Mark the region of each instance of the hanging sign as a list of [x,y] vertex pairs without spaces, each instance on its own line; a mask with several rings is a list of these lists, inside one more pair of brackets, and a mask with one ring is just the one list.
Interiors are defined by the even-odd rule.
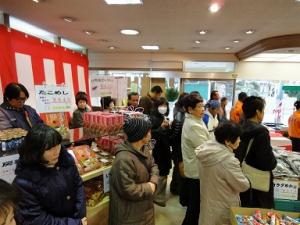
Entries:
[[36,108],[39,113],[63,112],[67,112],[72,111],[72,99],[75,96],[71,96],[71,92],[69,87],[68,86],[58,85],[35,85],[36,101]]
[[113,93],[115,85],[115,78],[110,76],[91,76],[90,81],[91,96],[94,97],[98,97],[113,96]]

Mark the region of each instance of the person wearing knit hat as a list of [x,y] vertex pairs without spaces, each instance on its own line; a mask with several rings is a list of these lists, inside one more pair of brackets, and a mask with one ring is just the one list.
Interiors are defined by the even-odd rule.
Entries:
[[123,225],[127,224],[144,225],[154,225],[154,208],[153,199],[159,179],[159,171],[150,152],[149,143],[151,136],[151,125],[150,121],[142,118],[128,118],[124,124],[123,129],[127,137],[126,141],[118,146],[110,174],[110,198],[109,221],[109,225]]

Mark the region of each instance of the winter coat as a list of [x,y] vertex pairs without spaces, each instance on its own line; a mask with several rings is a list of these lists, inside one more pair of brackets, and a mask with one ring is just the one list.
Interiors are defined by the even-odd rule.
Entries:
[[81,109],[76,109],[73,113],[73,114],[70,124],[70,128],[78,128],[83,127],[84,123],[83,118],[83,114],[86,112],[88,112],[88,109],[87,108],[83,110]]
[[[43,123],[43,122],[35,110],[31,107],[27,105],[24,105],[23,109],[19,110],[16,109],[11,107],[7,104],[3,102],[0,106],[0,130],[2,130],[10,128],[21,128],[26,130],[30,130],[32,124],[32,127],[33,126],[39,123]],[[26,119],[26,113],[28,116],[28,118],[31,124],[30,125]]]
[[243,128],[243,132],[241,136],[241,142],[239,147],[236,152],[236,157],[240,160],[241,164],[245,156],[250,139],[254,138],[252,145],[246,158],[246,163],[251,166],[260,170],[267,171],[271,171],[270,184],[270,188],[269,192],[264,192],[256,190],[251,189],[246,192],[240,194],[242,205],[244,207],[274,208],[273,179],[272,170],[276,168],[277,163],[271,147],[270,140],[269,132],[266,127],[248,120],[244,122]]
[[215,141],[209,141],[197,148],[195,151],[199,164],[200,188],[201,201],[200,206],[200,225],[213,225],[230,224],[230,207],[236,206],[240,205],[239,193],[247,190],[250,186],[248,179],[244,175],[240,167],[240,163],[235,157],[233,152],[226,146]]
[[152,127],[152,138],[156,140],[156,141],[152,154],[154,158],[155,162],[158,166],[159,170],[159,175],[162,176],[167,176],[172,166],[171,159],[170,138],[170,129],[161,127],[161,125],[164,120],[164,116],[156,111],[157,112],[153,111],[150,116]]
[[43,165],[29,166],[26,165],[20,160],[17,165],[16,172],[16,177],[13,183],[21,190],[21,200],[18,205],[16,213],[17,224],[24,225],[39,225],[43,224],[52,225],[81,225],[81,219],[86,216],[86,212],[85,197],[82,179],[80,177],[73,158],[63,147],[60,153],[59,160],[55,167],[48,168]]
[[154,101],[149,94],[149,92],[147,95],[142,97],[139,102],[139,107],[145,108],[144,109],[143,113],[147,115],[151,115],[150,114],[152,111],[154,107],[154,103],[155,99]]
[[172,159],[177,162],[182,162],[182,156],[181,143],[181,139],[182,129],[185,117],[185,113],[183,109],[178,109],[176,114],[174,115],[174,119],[172,123],[171,130],[171,139],[170,137],[172,148]]
[[208,131],[206,126],[201,118],[198,118],[188,113],[185,114],[185,119],[182,130],[181,143],[183,160],[184,168],[184,173],[187,178],[198,179],[199,179],[198,166],[197,157],[196,159],[195,149],[199,146],[207,141],[211,138]]
[[110,198],[109,221],[109,225],[154,225],[154,212],[153,195],[150,185],[146,182],[151,182],[157,185],[158,181],[158,169],[148,149],[145,147],[140,151],[135,150],[131,144],[126,141],[125,143],[121,144],[117,147],[116,157],[113,163],[110,176]]

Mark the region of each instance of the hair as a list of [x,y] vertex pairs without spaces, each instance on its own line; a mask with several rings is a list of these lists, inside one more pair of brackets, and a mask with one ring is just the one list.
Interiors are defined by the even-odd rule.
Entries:
[[182,93],[181,93],[176,103],[175,102],[175,106],[179,108],[183,108],[183,100],[185,96],[190,95],[188,93],[184,92]]
[[216,109],[220,108],[220,102],[216,100],[209,100],[206,105],[206,109],[207,108],[214,110],[212,109]]
[[114,99],[112,98],[110,97],[112,96],[107,96],[105,97],[104,97],[101,99],[102,109],[108,109],[111,102],[115,103]]
[[219,92],[217,90],[213,90],[210,95],[210,99],[214,99],[213,98],[216,94],[217,93]]
[[4,218],[4,222],[5,221],[8,215],[11,206],[13,209],[17,203],[19,199],[19,193],[15,186],[12,185],[1,179],[0,180],[0,218]]
[[188,111],[188,107],[192,107],[190,108],[194,109],[198,103],[202,103],[203,101],[203,99],[198,96],[194,95],[195,94],[192,94],[185,96],[183,100],[183,104],[185,109],[187,110],[185,111],[189,113]]
[[27,88],[26,90],[25,86],[19,83],[17,83],[11,82],[13,83],[9,83],[5,88],[4,93],[4,101],[6,102],[11,100],[12,99],[16,99],[20,97],[20,93],[23,91],[27,99],[28,97],[29,99],[29,94]]
[[197,95],[195,96],[201,97],[200,93],[197,91],[194,91],[190,92],[190,95]]
[[169,112],[169,104],[166,98],[162,97],[161,97],[156,101],[154,103],[154,107],[156,112],[158,112],[158,108],[161,104],[162,105],[166,104],[167,106],[167,111],[165,115],[166,116],[168,116]]
[[242,131],[240,125],[237,124],[232,122],[222,122],[224,123],[220,123],[218,127],[216,128],[214,132],[217,142],[222,143],[220,144],[225,144],[225,141],[228,141],[232,143],[232,144],[235,143],[239,136],[240,137],[242,133]]
[[136,92],[130,92],[128,95],[128,100],[132,99],[131,98],[131,96],[135,96],[139,94]]
[[155,86],[151,88],[151,92],[154,93],[155,93],[159,94],[163,92],[162,88],[159,86]]
[[294,103],[294,107],[295,106],[297,110],[300,109],[300,100],[298,100]]
[[77,103],[81,100],[86,101],[87,104],[88,101],[87,94],[84,92],[81,91],[77,92],[77,93],[75,97],[76,103],[77,106],[79,104]]
[[243,103],[242,109],[246,119],[248,119],[252,118],[256,115],[257,111],[257,110],[262,111],[264,110],[265,106],[265,101],[263,98],[255,96],[251,96],[246,98],[245,99]]
[[29,165],[35,165],[48,163],[43,158],[43,156],[44,152],[62,143],[62,137],[59,132],[52,128],[44,124],[38,124],[33,127],[28,133],[25,138],[23,143],[19,149],[20,159],[24,164]]
[[221,102],[223,102],[229,99],[226,97],[222,97],[221,100]]
[[242,102],[245,102],[243,101],[247,98],[247,94],[244,92],[240,92],[238,96],[238,100]]

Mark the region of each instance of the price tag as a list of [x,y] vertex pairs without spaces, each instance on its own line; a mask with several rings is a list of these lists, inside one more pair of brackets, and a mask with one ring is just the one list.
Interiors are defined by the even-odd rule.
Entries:
[[103,171],[103,177],[104,193],[105,193],[109,192],[110,188],[109,181],[110,176],[110,172],[111,168],[106,169],[108,170]]
[[298,181],[282,180],[278,179],[274,179],[274,198],[277,199],[298,200],[298,191],[299,185]]

